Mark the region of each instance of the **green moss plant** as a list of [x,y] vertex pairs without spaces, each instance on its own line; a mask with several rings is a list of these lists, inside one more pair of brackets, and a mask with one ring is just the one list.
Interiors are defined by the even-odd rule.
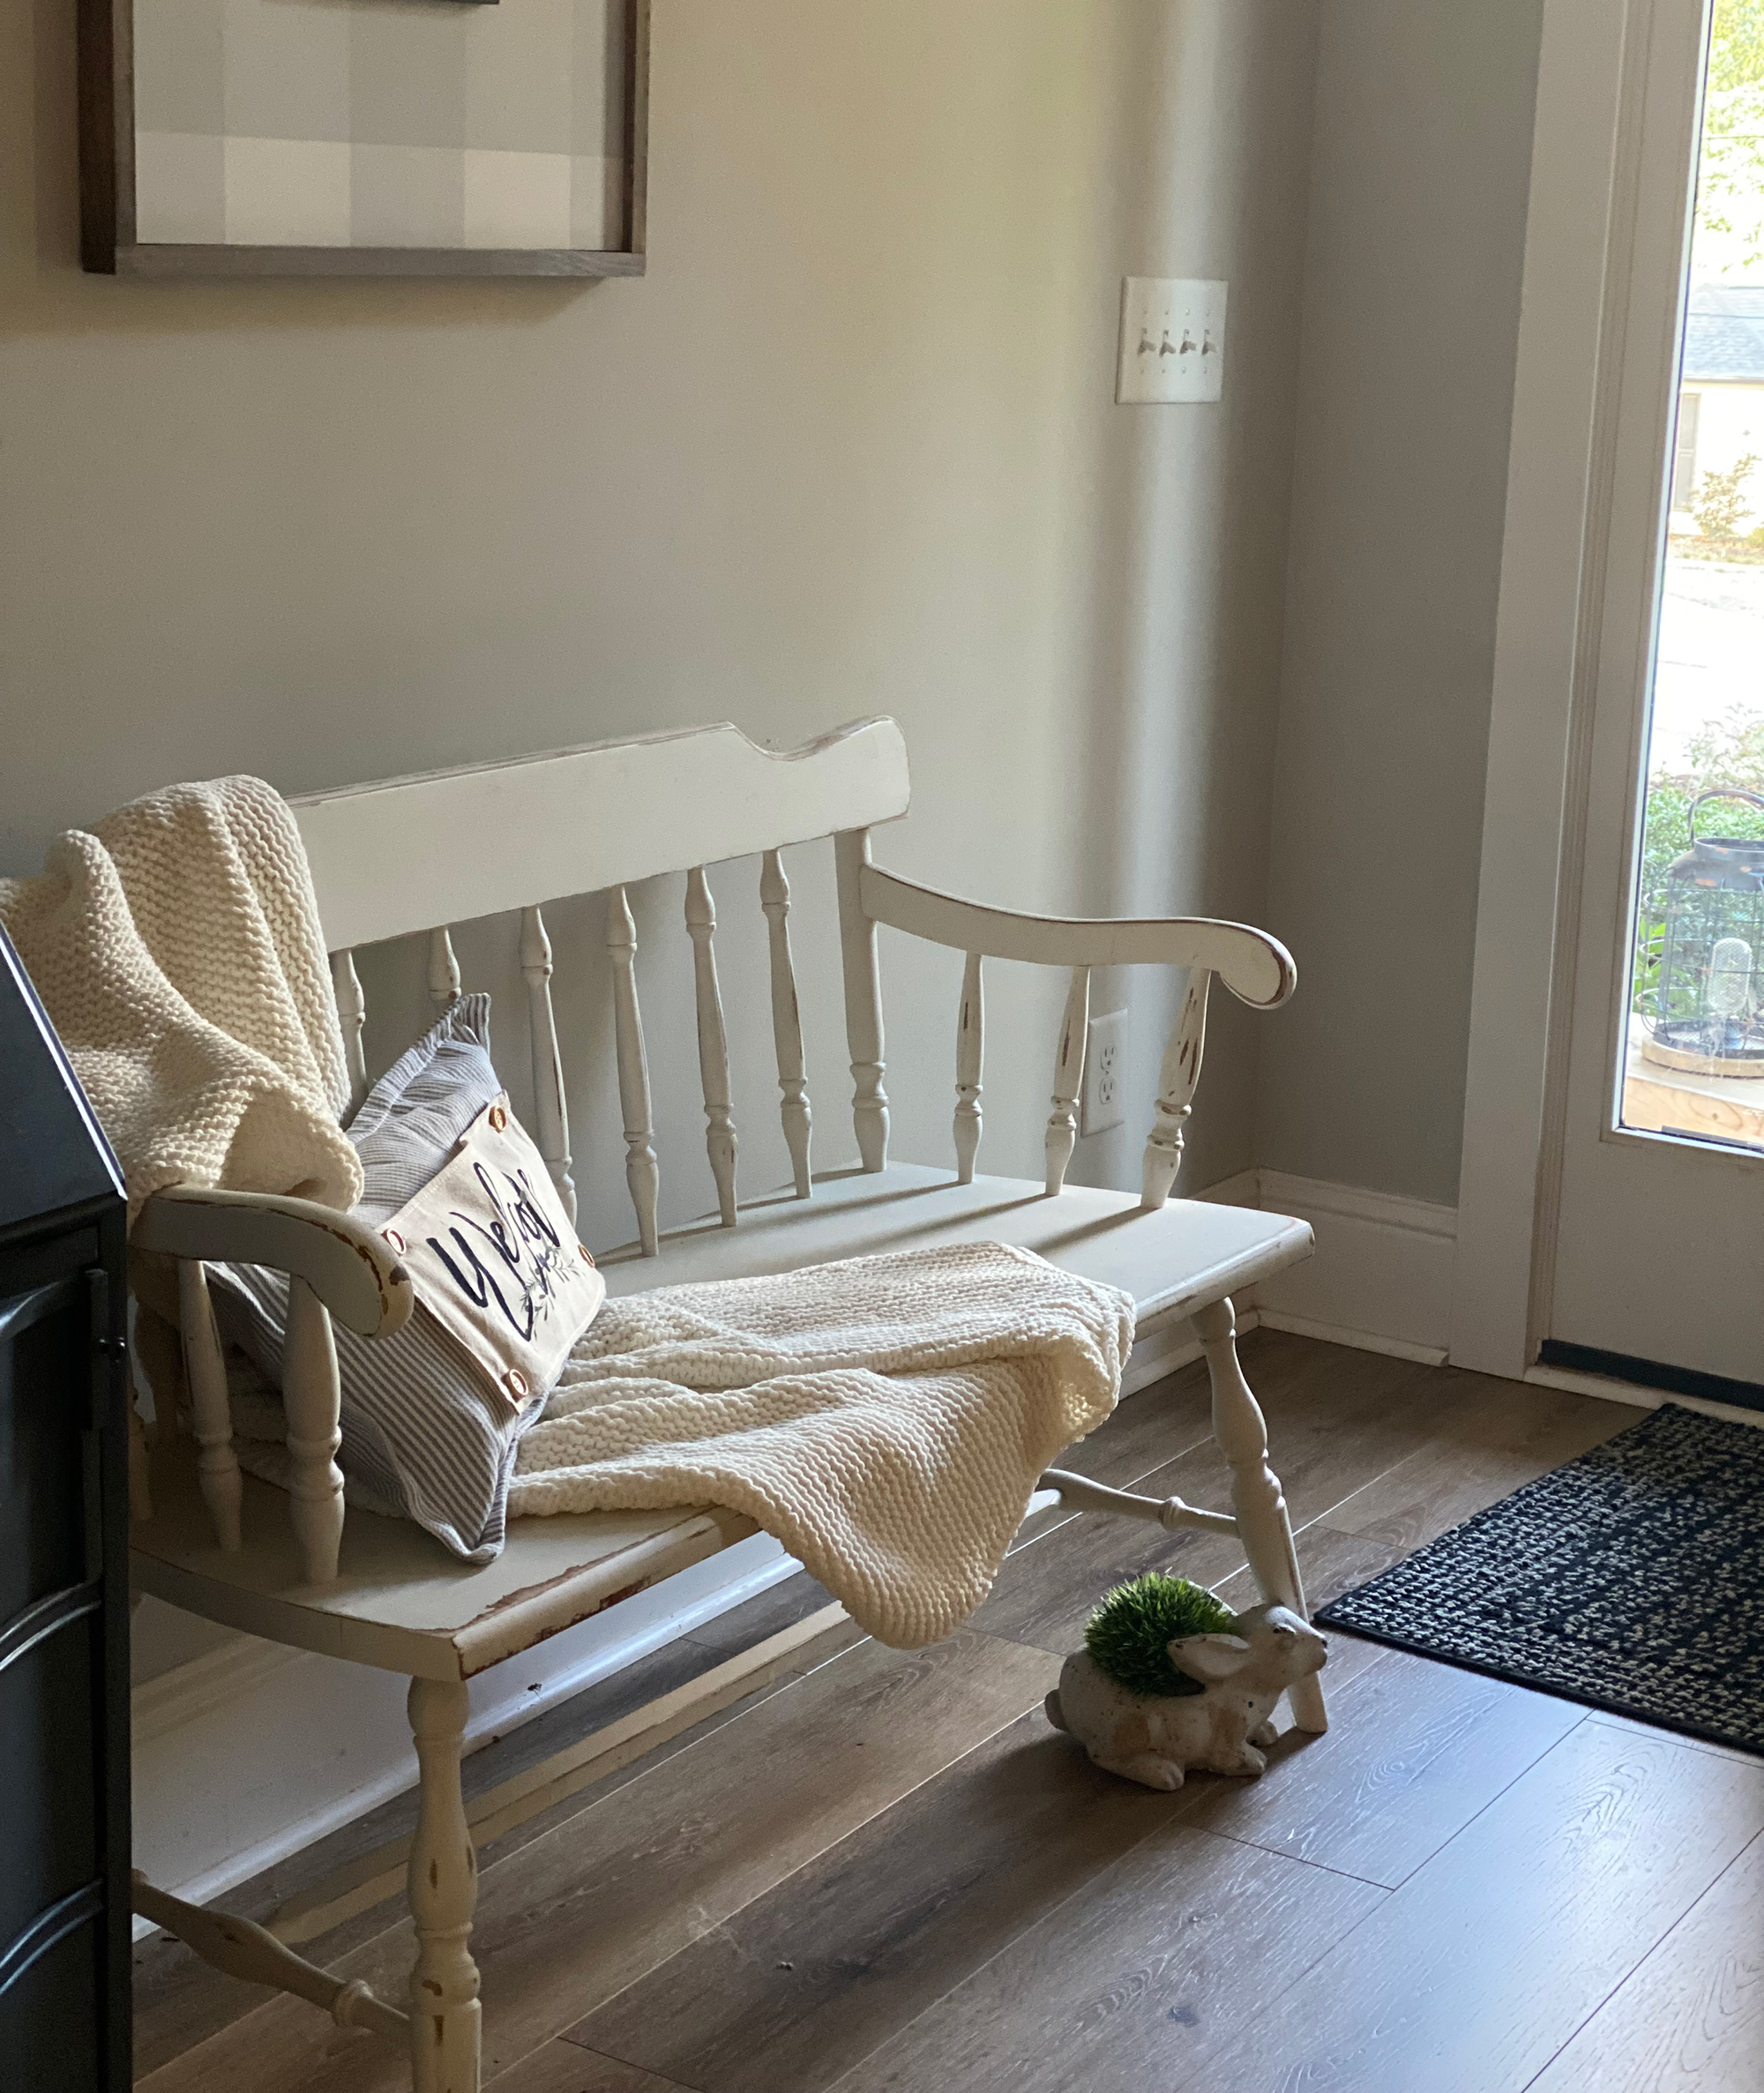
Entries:
[[1128,1691],[1143,1695],[1170,1696],[1194,1694],[1204,1690],[1200,1684],[1177,1670],[1168,1656],[1166,1646],[1173,1639],[1202,1633],[1235,1632],[1236,1616],[1213,1593],[1185,1579],[1153,1573],[1138,1577],[1108,1593],[1091,1615],[1085,1631],[1085,1648],[1100,1669]]

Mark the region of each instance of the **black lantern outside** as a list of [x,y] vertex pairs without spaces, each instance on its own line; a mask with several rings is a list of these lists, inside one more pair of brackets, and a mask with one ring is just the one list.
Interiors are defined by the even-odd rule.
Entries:
[[1707,1075],[1764,1078],[1764,839],[1698,837],[1697,811],[1713,798],[1738,799],[1764,810],[1764,796],[1718,788],[1698,796],[1688,811],[1691,847],[1667,869],[1662,942],[1650,1035],[1641,1047],[1642,1058],[1655,1064]]

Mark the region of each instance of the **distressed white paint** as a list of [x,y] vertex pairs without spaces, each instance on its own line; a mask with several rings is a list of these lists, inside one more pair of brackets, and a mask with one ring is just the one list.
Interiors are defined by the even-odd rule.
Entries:
[[335,1580],[344,1521],[344,1484],[336,1459],[340,1444],[340,1395],[335,1344],[328,1312],[308,1281],[296,1275],[290,1278],[282,1388],[291,1469],[288,1504],[306,1581],[320,1587]]
[[1160,1499],[1106,1486],[1073,1473],[1055,1469],[1043,1472],[1037,1488],[1055,1492],[1062,1502],[1074,1510],[1102,1511],[1155,1522],[1168,1529],[1188,1529],[1236,1536],[1237,1529],[1235,1517],[1193,1506],[1177,1495]]
[[[808,1115],[788,918],[789,898],[777,852],[796,834],[834,834],[856,1129],[867,1172],[885,1170],[888,1124],[877,922],[964,948],[964,1016],[958,1043],[957,1175],[971,1182],[978,1137],[983,1023],[977,987],[983,953],[1073,967],[1047,1137],[1047,1191],[1058,1192],[1074,1146],[1090,964],[1156,961],[1191,968],[1191,991],[1167,1061],[1146,1172],[1148,1207],[1167,1195],[1200,1069],[1207,979],[1215,968],[1244,999],[1267,1005],[1291,990],[1292,963],[1278,942],[1246,926],[1196,920],[1080,921],[1001,911],[898,880],[871,865],[870,829],[839,826],[850,815],[905,804],[905,760],[893,723],[871,721],[782,759],[757,751],[733,729],[715,729],[333,795],[310,803],[310,846],[329,868],[318,885],[348,922],[354,904],[340,886],[350,867],[380,866],[397,890],[396,912],[374,917],[375,929],[410,928],[448,877],[460,832],[550,806],[559,790],[578,801],[523,877],[541,880],[580,860],[577,838],[592,832],[602,864],[617,845],[622,871],[654,863],[658,835],[697,839],[703,827],[671,795],[696,781],[713,801],[744,796],[742,821],[791,825],[766,837],[760,897],[768,918],[781,1100],[798,1190],[806,1188]],[[351,1230],[287,1203],[206,1194],[212,1211],[171,1199],[153,1202],[139,1238],[186,1254],[247,1254],[296,1272],[317,1293],[301,1297],[302,1488],[295,1499],[318,1564],[334,1553],[329,1334],[318,1304],[326,1302],[360,1330],[390,1327],[407,1286],[381,1243],[351,1241]],[[623,882],[606,895],[620,1094],[630,1190],[644,1256],[660,1253],[654,1120],[635,969],[636,925]],[[728,1047],[714,953],[714,912],[701,863],[685,868],[708,1139],[721,1221],[736,1219]],[[538,901],[522,903],[521,962],[531,994],[539,1128],[553,1171],[568,1177],[567,1135],[550,989],[551,953]],[[848,1253],[855,1215],[842,1206],[782,1250],[784,1263]],[[430,923],[431,982],[437,998],[459,989],[450,938]],[[668,796],[646,811],[628,797],[639,771]],[[405,828],[396,863],[385,858],[381,823]],[[481,916],[499,895],[461,895],[460,914]]]
[[572,1175],[567,1107],[551,990],[553,962],[550,943],[541,909],[535,906],[523,910],[519,957],[528,994],[532,1068],[535,1108],[534,1139],[571,1221],[577,1217],[577,1193]]
[[477,1893],[476,1858],[460,1792],[460,1762],[469,1701],[466,1686],[418,1678],[412,1680],[407,1706],[420,1770],[419,1817],[409,1856],[407,1888],[418,1945],[408,1992],[409,2036],[414,2093],[479,2093],[482,2018],[478,1972],[468,1946]]
[[327,945],[355,946],[586,893],[893,819],[906,812],[909,794],[905,744],[893,720],[860,721],[790,751],[765,751],[730,724],[669,732],[309,796],[289,803],[307,849]]
[[286,1196],[186,1186],[168,1187],[146,1202],[131,1231],[131,1246],[183,1259],[234,1260],[265,1265],[303,1277],[345,1325],[365,1337],[386,1334],[402,1327],[414,1308],[412,1284],[397,1254],[380,1234],[348,1215],[311,1201]]
[[1046,1165],[1045,1192],[1050,1198],[1060,1192],[1078,1136],[1078,1100],[1081,1088],[1088,1023],[1090,969],[1086,965],[1073,969],[1055,1061],[1051,1113],[1045,1138]]
[[626,1177],[645,1255],[655,1254],[660,1170],[654,1147],[649,1078],[635,975],[636,929],[624,886],[619,885],[608,894],[606,939],[612,963],[615,1005],[616,1052],[626,1155]]
[[207,1962],[239,1981],[289,1992],[329,2012],[340,2027],[365,2029],[403,2045],[409,2040],[407,2015],[379,1998],[360,1978],[342,1979],[312,1965],[258,1924],[181,1900],[153,1886],[138,1871],[132,1875],[132,1902],[135,1912],[185,1941]]
[[744,1210],[739,1228],[723,1232],[707,1217],[662,1236],[656,1258],[646,1259],[636,1242],[603,1252],[597,1260],[611,1298],[654,1287],[766,1274],[835,1260],[988,1240],[1019,1245],[1081,1277],[1120,1288],[1136,1301],[1141,1336],[1169,1317],[1186,1316],[1225,1283],[1241,1289],[1308,1256],[1312,1235],[1305,1222],[1242,1207],[1177,1199],[1147,1215],[1136,1193],[1068,1183],[1057,1199],[1047,1199],[1039,1181],[977,1174],[971,1185],[959,1185],[947,1164],[921,1165],[895,1161],[875,1174],[845,1170],[820,1177],[812,1201],[770,1199]]
[[[466,1813],[475,1843],[495,1841],[717,1711],[758,1690],[785,1671],[812,1662],[817,1644],[828,1656],[849,1639],[837,1633],[849,1622],[843,1607],[834,1602],[605,1726],[574,1738],[560,1751],[471,1797]],[[413,1843],[409,1836],[397,1836],[354,1857],[278,1907],[269,1922],[276,1937],[292,1946],[317,1937],[394,1895],[402,1883]]]
[[365,998],[351,951],[346,947],[332,954],[333,982],[343,1039],[352,1110],[360,1104],[367,1091],[363,1040],[365,1019]]
[[732,1109],[728,1040],[714,953],[715,906],[702,865],[688,871],[685,901],[685,920],[693,951],[696,1021],[699,1067],[706,1125],[706,1146],[722,1226],[734,1227],[736,1217],[736,1173],[737,1139]]
[[848,1042],[854,1087],[854,1128],[864,1170],[873,1173],[886,1167],[889,1132],[888,1102],[883,1083],[886,1066],[876,920],[866,909],[862,878],[870,863],[871,842],[868,829],[843,833],[834,839]]
[[760,879],[761,907],[767,921],[770,996],[783,1132],[791,1161],[794,1188],[799,1199],[811,1196],[811,1148],[812,1114],[805,1080],[803,1030],[789,922],[791,894],[778,848],[764,853]]
[[[1238,1537],[1263,1597],[1290,1608],[1298,1617],[1308,1618],[1288,1510],[1280,1480],[1271,1468],[1265,1418],[1245,1378],[1237,1351],[1235,1312],[1229,1297],[1213,1300],[1192,1317],[1207,1363],[1212,1392],[1213,1433],[1232,1472],[1232,1500]],[[1321,1688],[1313,1674],[1293,1682],[1288,1693],[1294,1717],[1300,1729],[1319,1733],[1327,1727]]]
[[430,999],[438,1012],[444,1012],[460,998],[461,976],[449,928],[443,924],[430,931],[428,963],[428,984]]
[[1168,1198],[1180,1167],[1185,1130],[1201,1071],[1210,973],[1198,968],[1191,973],[1181,1012],[1164,1053],[1154,1120],[1143,1162],[1143,1203],[1147,1211],[1161,1206]]
[[1064,967],[1140,964],[1185,967],[1217,972],[1235,995],[1253,1007],[1270,1008],[1286,1000],[1297,984],[1296,967],[1284,946],[1269,934],[1245,925],[1200,918],[1090,919],[1035,916],[976,903],[914,885],[871,864],[865,856],[858,876],[863,908],[869,917],[934,943],[991,957]]
[[983,995],[981,953],[971,953],[966,957],[957,1031],[957,1100],[953,1125],[959,1183],[971,1184],[982,1134],[983,1050]]

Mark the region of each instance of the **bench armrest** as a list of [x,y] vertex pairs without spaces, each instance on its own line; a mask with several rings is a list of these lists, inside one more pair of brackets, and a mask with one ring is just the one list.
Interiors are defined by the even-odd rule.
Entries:
[[989,957],[1073,968],[1151,963],[1180,966],[1216,973],[1239,999],[1257,1008],[1272,1008],[1286,1001],[1296,985],[1295,962],[1278,939],[1252,926],[1207,918],[1083,919],[1042,916],[990,907],[912,883],[867,863],[859,874],[859,903],[867,918],[953,949]]
[[957,1104],[953,1130],[959,1182],[971,1182],[980,1133],[983,1050],[982,961],[987,957],[1068,968],[1072,975],[1055,1062],[1052,1107],[1045,1139],[1047,1195],[1059,1192],[1076,1145],[1088,1020],[1091,971],[1097,967],[1150,963],[1188,968],[1184,1005],[1166,1048],[1142,1170],[1142,1207],[1154,1211],[1168,1199],[1180,1163],[1186,1122],[1200,1071],[1209,984],[1215,973],[1242,1002],[1264,1010],[1283,1004],[1297,985],[1295,963],[1278,939],[1252,926],[1205,918],[1078,919],[1035,916],[983,905],[905,881],[870,863],[867,830],[837,839],[848,1035],[857,1089],[853,1112],[865,1169],[880,1169],[886,1157],[887,1119],[874,924],[886,924],[966,954],[957,1051]]
[[243,1484],[233,1441],[228,1373],[205,1268],[206,1262],[243,1261],[287,1272],[290,1279],[281,1379],[289,1461],[288,1508],[308,1581],[319,1585],[336,1579],[344,1521],[344,1479],[335,1460],[340,1442],[341,1394],[331,1316],[366,1338],[388,1334],[407,1321],[415,1302],[411,1280],[388,1243],[364,1224],[317,1202],[278,1195],[175,1185],[147,1199],[131,1230],[131,1247],[176,1258],[183,1360],[198,1456],[198,1482],[222,1551],[240,1550]]
[[175,1185],[157,1192],[145,1202],[131,1232],[131,1246],[191,1260],[248,1262],[280,1270],[306,1282],[321,1303],[348,1328],[370,1339],[395,1331],[409,1319],[415,1298],[410,1279],[392,1247],[370,1227],[333,1208],[294,1197]]

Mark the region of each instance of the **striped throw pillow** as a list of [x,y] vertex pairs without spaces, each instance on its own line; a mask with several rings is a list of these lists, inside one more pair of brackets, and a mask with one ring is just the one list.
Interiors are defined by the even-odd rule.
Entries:
[[[541,1416],[557,1364],[542,1387],[529,1384],[512,1401],[460,1335],[424,1309],[420,1273],[418,1310],[400,1331],[371,1342],[334,1327],[341,1388],[341,1465],[349,1502],[371,1511],[412,1519],[456,1555],[476,1564],[494,1559],[505,1543],[506,1499],[519,1439]],[[490,1054],[488,995],[462,997],[376,1084],[346,1129],[361,1155],[366,1184],[355,1216],[383,1230],[402,1217],[454,1160],[463,1139],[490,1113],[519,1134]],[[285,1487],[289,1468],[280,1402],[262,1396],[280,1388],[288,1291],[286,1275],[259,1267],[233,1263],[211,1267],[216,1311],[223,1335],[262,1379],[253,1390],[244,1376],[234,1406],[235,1442],[242,1466]],[[550,1333],[557,1364],[600,1304],[602,1289],[594,1282],[574,1287]],[[568,1246],[590,1274],[593,1267],[572,1239]],[[555,1228],[562,1209],[547,1209]]]

